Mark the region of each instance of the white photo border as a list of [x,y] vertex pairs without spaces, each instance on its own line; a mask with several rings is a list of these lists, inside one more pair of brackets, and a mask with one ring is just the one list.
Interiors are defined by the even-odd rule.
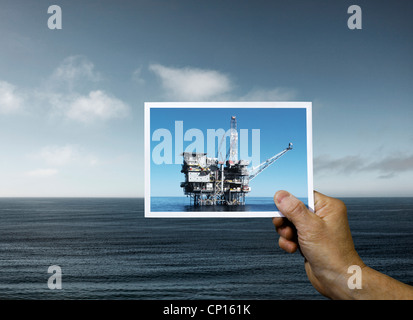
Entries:
[[200,212],[151,212],[150,181],[150,165],[151,161],[150,142],[150,110],[154,108],[306,108],[306,126],[307,148],[307,173],[308,195],[308,209],[314,212],[313,166],[312,124],[312,102],[295,102],[291,101],[285,102],[278,101],[276,102],[145,102],[144,107],[144,177],[145,185],[144,210],[145,218],[255,218],[278,217],[284,217],[279,211],[268,212],[261,211],[247,212],[243,211],[229,212],[218,211]]

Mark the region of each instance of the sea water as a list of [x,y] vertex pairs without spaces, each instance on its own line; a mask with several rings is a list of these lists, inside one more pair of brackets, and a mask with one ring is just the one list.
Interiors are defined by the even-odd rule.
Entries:
[[[244,219],[195,218],[181,219],[144,219],[144,199],[26,198],[0,198],[0,299],[324,299],[311,285],[306,276],[302,257],[299,253],[287,254],[278,247],[278,237],[270,218]],[[356,248],[366,264],[403,282],[413,285],[413,198],[343,198],[348,208],[350,225]],[[47,272],[50,265],[59,265],[62,271],[62,290],[49,290],[47,283],[50,276]]]
[[[274,203],[273,197],[245,197],[245,205],[225,206],[220,205],[210,206],[193,206],[190,197],[150,197],[151,205],[151,212],[188,212],[205,211],[207,212],[216,211],[220,212],[225,211],[240,212],[240,216],[244,212],[273,212],[278,210]],[[308,198],[299,198],[304,204],[308,205]]]

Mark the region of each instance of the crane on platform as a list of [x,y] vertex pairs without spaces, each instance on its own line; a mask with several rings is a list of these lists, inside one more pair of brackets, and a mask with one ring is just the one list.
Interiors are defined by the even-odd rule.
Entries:
[[256,177],[280,158],[286,153],[290,150],[294,149],[293,148],[293,144],[291,143],[289,143],[288,147],[279,153],[273,156],[262,163],[258,166],[251,169],[250,173],[249,180],[250,181]]

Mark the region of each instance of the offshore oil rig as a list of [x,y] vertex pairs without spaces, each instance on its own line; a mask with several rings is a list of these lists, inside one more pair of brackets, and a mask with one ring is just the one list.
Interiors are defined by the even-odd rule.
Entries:
[[245,205],[245,196],[251,191],[250,182],[262,172],[290,150],[292,150],[292,143],[289,143],[287,148],[263,162],[259,166],[248,169],[249,161],[245,160],[238,160],[238,137],[236,117],[232,115],[230,125],[230,145],[224,159],[221,151],[223,140],[227,137],[223,134],[218,150],[216,158],[208,157],[206,153],[196,153],[186,152],[182,153],[183,161],[181,172],[185,174],[185,181],[180,185],[183,189],[185,195],[190,197],[194,206],[213,205]]

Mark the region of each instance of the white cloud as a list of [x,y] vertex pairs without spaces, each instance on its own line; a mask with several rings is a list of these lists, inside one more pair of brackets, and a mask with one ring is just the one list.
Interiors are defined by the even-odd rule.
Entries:
[[[228,76],[216,70],[208,70],[188,67],[182,68],[176,68],[168,67],[158,64],[153,64],[148,67],[152,71],[160,78],[164,89],[168,98],[175,99],[182,101],[204,101],[213,98],[223,100],[256,101],[288,101],[296,99],[298,93],[293,89],[289,88],[277,87],[269,89],[259,88],[255,88],[239,98],[230,93],[234,86]],[[136,71],[140,76],[140,68]]]
[[279,87],[277,88],[269,89],[265,89],[257,88],[253,89],[244,96],[239,99],[242,101],[285,101],[294,100],[297,95],[296,91],[292,89]]
[[111,96],[102,90],[94,90],[100,80],[102,80],[102,76],[96,71],[93,63],[83,56],[70,56],[65,59],[54,71],[49,78],[44,87],[36,91],[36,97],[44,101],[51,107],[48,112],[51,116],[68,118],[75,121],[86,123],[91,123],[95,121],[126,117],[129,111],[129,107],[119,99]]
[[23,98],[17,93],[16,92],[16,87],[9,83],[4,81],[0,81],[0,114],[9,114],[17,112],[22,108],[23,100]]
[[84,57],[82,56],[69,56],[56,68],[50,78],[53,82],[58,81],[64,82],[72,87],[79,81],[93,81],[95,82],[101,80],[101,75],[94,70],[94,64]]
[[73,161],[73,159],[77,157],[78,151],[72,146],[62,146],[64,147],[56,146],[49,146],[42,148],[39,154],[39,157],[44,160],[47,164],[60,166],[65,165]]
[[184,68],[174,68],[168,67],[158,64],[153,64],[148,67],[152,71],[161,79],[162,85],[166,91],[168,97],[182,101],[187,100],[194,100],[202,101],[217,97],[226,93],[232,89],[232,85],[230,79],[226,75],[214,70],[209,70],[186,67]]
[[31,96],[32,100],[31,111],[57,119],[66,118],[75,121],[89,124],[96,121],[103,121],[115,118],[123,118],[129,113],[129,109],[128,105],[119,99],[110,95],[101,89],[96,89],[102,77],[95,69],[94,64],[83,56],[70,56],[64,60],[53,72],[41,86],[32,90]]
[[42,148],[39,152],[32,154],[28,155],[29,159],[42,161],[43,163],[53,167],[74,166],[82,167],[87,166],[95,166],[100,162],[97,157],[80,147],[75,145],[65,145],[61,146],[57,145],[50,145]]
[[58,170],[54,169],[38,169],[34,170],[26,172],[26,175],[30,177],[48,177],[56,175],[58,172]]
[[129,111],[129,107],[119,99],[109,96],[104,92],[100,90],[95,91],[91,91],[88,96],[80,96],[71,101],[65,114],[68,118],[85,123],[90,123],[97,119],[100,120],[106,120],[114,118],[121,118],[126,116]]

